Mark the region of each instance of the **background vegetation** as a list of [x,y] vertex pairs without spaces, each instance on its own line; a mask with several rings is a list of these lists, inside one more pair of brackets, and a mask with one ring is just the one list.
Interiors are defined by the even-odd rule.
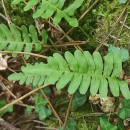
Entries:
[[[128,0],[84,0],[83,4],[75,11],[74,16],[78,19],[79,23],[78,27],[73,27],[64,19],[57,25],[53,24],[53,16],[47,19],[39,17],[35,19],[31,16],[35,12],[37,5],[33,8],[25,12],[24,9],[26,2],[22,2],[15,5],[11,4],[12,0],[0,0],[0,23],[9,26],[13,24],[20,30],[23,24],[28,28],[30,25],[34,25],[39,33],[38,37],[39,41],[43,41],[40,33],[43,29],[45,30],[44,35],[46,39],[43,38],[45,43],[41,45],[41,49],[36,51],[33,47],[29,57],[26,52],[22,53],[20,51],[14,52],[17,53],[17,57],[12,57],[12,51],[6,49],[0,51],[3,55],[3,58],[7,60],[8,67],[4,70],[0,70],[0,116],[1,114],[0,123],[0,130],[8,129],[33,130],[37,129],[54,130],[64,130],[65,125],[67,130],[110,130],[130,130],[130,100],[124,99],[121,95],[117,97],[113,97],[109,91],[108,96],[106,99],[101,98],[100,95],[93,96],[88,93],[81,95],[78,91],[73,95],[68,94],[67,89],[57,90],[55,85],[49,85],[43,89],[39,89],[28,96],[25,95],[37,89],[36,86],[31,84],[27,85],[21,85],[17,82],[13,83],[12,81],[8,80],[8,76],[15,72],[21,72],[21,66],[24,66],[28,63],[33,64],[36,62],[46,62],[47,57],[51,56],[55,53],[59,53],[63,56],[66,51],[74,53],[76,49],[83,51],[88,51],[92,54],[95,50],[99,51],[103,58],[108,52],[108,46],[111,44],[119,48],[124,48],[130,51],[130,5]],[[127,60],[123,65],[122,73],[120,78],[127,81],[128,85],[130,84],[130,60]],[[68,7],[75,0],[66,0],[64,7]],[[16,102],[7,108],[6,105],[12,102]],[[18,98],[25,96],[23,100],[19,100]],[[123,56],[127,58],[127,55]]]

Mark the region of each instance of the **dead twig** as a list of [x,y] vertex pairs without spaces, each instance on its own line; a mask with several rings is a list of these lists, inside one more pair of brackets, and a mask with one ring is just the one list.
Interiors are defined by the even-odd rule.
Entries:
[[4,0],[1,0],[2,5],[5,13],[6,18],[8,22],[8,25],[12,24],[11,23],[11,21],[7,12],[4,2]]
[[95,50],[97,51],[103,46],[101,45],[107,44],[105,43],[108,38],[114,30],[117,25],[119,22],[121,18],[124,14],[127,8],[128,3],[123,10],[118,18],[115,23],[110,30],[104,39],[101,43]]
[[51,103],[43,90],[41,88],[41,91],[45,99],[47,100],[49,105],[52,110],[53,113],[62,125],[63,125],[63,123],[56,111]]
[[27,54],[33,56],[42,58],[47,59],[47,56],[45,56],[33,53],[25,52],[13,51],[0,51],[0,53],[10,53],[23,54]]
[[20,101],[34,93],[43,88],[49,85],[50,84],[46,84],[44,85],[39,87],[33,90],[19,98],[15,100],[1,108],[0,107],[0,112],[11,106]]
[[15,127],[11,124],[5,121],[1,118],[0,119],[0,125],[4,127],[9,130],[20,130],[20,129]]
[[125,16],[122,24],[116,38],[114,42],[116,44],[120,35],[121,35],[121,33],[124,27],[124,25],[127,19],[128,15],[129,14],[125,14]]
[[69,116],[70,109],[74,95],[75,94],[73,94],[70,99],[70,100],[66,114],[64,123],[64,127],[63,130],[67,129],[66,128],[67,121]]
[[[124,24],[124,28],[125,26],[129,31],[130,29],[130,27]],[[120,20],[120,24],[123,24],[122,20],[121,22]]]
[[43,47],[47,48],[56,47],[60,47],[73,46],[83,45],[87,43],[89,41],[72,41],[70,42],[65,42],[65,44],[51,45],[44,45]]
[[[78,21],[81,21],[88,12],[90,12],[93,7],[97,4],[99,0],[95,0],[95,2],[82,14]],[[70,30],[64,34],[64,36],[59,39],[55,44],[56,44],[69,34],[74,28],[73,26],[71,29],[70,27]]]
[[7,22],[8,22],[7,18],[2,14],[0,12],[0,17],[2,18]]

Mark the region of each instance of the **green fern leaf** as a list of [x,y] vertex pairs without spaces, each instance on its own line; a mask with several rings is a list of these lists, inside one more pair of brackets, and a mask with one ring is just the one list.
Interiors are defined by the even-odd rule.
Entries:
[[[98,93],[98,91],[102,98],[103,97],[107,97],[108,91],[108,86],[113,96],[119,96],[120,91],[125,98],[129,99],[130,97],[130,90],[129,90],[127,82],[125,81],[120,80],[119,77],[121,73],[122,66],[121,65],[121,60],[117,61],[113,60],[116,57],[114,53],[110,52],[106,55],[104,59],[101,56],[99,52],[94,52],[92,56],[88,51],[82,52],[80,50],[76,50],[74,54],[74,55],[69,52],[65,52],[65,58],[59,54],[58,53],[54,53],[52,57],[48,57],[48,62],[47,64],[41,63],[37,63],[34,65],[28,64],[24,67],[21,68],[22,72],[20,73],[15,73],[9,76],[10,81],[11,80],[18,81],[21,83],[19,84],[27,83],[25,84],[33,83],[33,85],[41,85],[47,83],[52,84],[56,84],[57,89],[61,89],[68,85],[68,90],[69,94],[73,94],[74,93],[79,89],[80,94],[84,94],[89,90],[92,95],[94,95]],[[107,59],[112,58],[112,60]],[[119,63],[118,67],[117,63]]]
[[108,91],[108,82],[106,78],[104,77],[100,79],[102,80],[100,81],[101,83],[100,84],[99,93],[101,97],[107,97]]
[[[36,28],[32,25],[29,26],[29,29],[27,29],[27,27],[23,25],[21,28],[21,30],[17,29],[17,27],[16,26],[12,24],[10,25],[10,29],[4,24],[0,24],[0,50],[16,51],[20,51],[20,53],[23,49],[24,52],[31,52],[33,48],[34,47],[35,47],[35,51],[39,51],[41,49],[42,45],[46,43],[47,41],[47,37],[48,39],[47,32],[46,34],[44,29],[42,32],[43,34],[44,32],[44,36],[42,33],[42,41],[39,41],[38,38],[40,36],[38,36]],[[24,56],[27,60],[29,57],[29,55],[24,55]],[[18,55],[16,54],[12,54],[13,57],[15,57]],[[45,40],[44,38],[45,35]]]
[[[84,0],[76,0],[66,8],[64,9],[65,0],[29,0],[24,8],[24,11],[27,11],[32,8],[36,5],[38,5],[37,9],[36,10],[33,15],[33,18],[37,18],[41,16],[41,17],[46,19],[54,15],[53,23],[56,24],[58,24],[61,20],[63,17],[71,26],[76,27],[78,26],[78,20],[75,18],[73,18],[75,11],[76,10],[81,6]],[[13,0],[12,3],[13,4],[17,4],[25,0]]]

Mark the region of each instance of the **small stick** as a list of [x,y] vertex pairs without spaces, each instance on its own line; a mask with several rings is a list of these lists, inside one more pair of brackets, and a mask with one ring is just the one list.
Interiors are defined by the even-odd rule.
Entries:
[[53,45],[44,45],[43,47],[49,48],[54,47],[60,47],[73,46],[83,45],[87,43],[87,41],[73,41],[71,42],[66,42],[65,44]]
[[11,124],[5,121],[1,118],[0,119],[0,125],[4,127],[9,130],[20,130],[20,129],[15,127]]
[[0,12],[0,17],[2,18],[7,22],[8,22],[7,18],[2,14]]
[[4,2],[4,0],[0,1],[2,2],[2,4],[5,14],[6,18],[8,22],[8,25],[12,24],[11,23],[11,21],[7,13],[6,8]]
[[39,126],[35,126],[35,128],[47,130],[60,130],[56,128],[47,127]]
[[120,36],[123,29],[123,28],[128,16],[128,14],[126,14],[122,24],[120,29],[114,42],[116,44],[118,40],[119,36]]
[[63,130],[67,129],[66,128],[67,120],[69,116],[70,109],[74,95],[75,94],[73,94],[70,99],[70,100],[66,114],[64,123],[64,127]]
[[7,91],[8,91],[9,94],[15,99],[17,99],[17,97],[10,91],[11,90],[7,88],[9,87],[6,87],[1,81],[0,84],[3,88],[4,89]]
[[0,51],[0,53],[11,53],[22,54],[26,54],[31,55],[37,57],[43,58],[47,59],[47,56],[45,56],[33,53],[25,52],[13,51]]
[[107,39],[111,34],[114,30],[121,18],[125,12],[127,8],[127,6],[125,6],[125,7],[120,15],[115,23],[110,30],[105,38],[101,43],[95,50],[96,51],[98,51],[102,46],[103,44],[104,46],[105,42]]
[[63,125],[63,123],[56,111],[51,103],[43,90],[41,88],[41,91],[43,95],[48,102],[48,103],[51,108],[53,112],[53,113],[62,125]]
[[[78,21],[82,20],[85,15],[89,12],[90,12],[91,9],[97,4],[99,0],[96,0],[86,11],[82,14]],[[71,29],[70,27],[70,30],[66,33],[65,34],[65,35],[58,40],[55,44],[59,42],[60,41],[70,33],[74,28],[73,26]]]
[[50,84],[46,84],[44,85],[39,87],[33,90],[19,98],[15,100],[1,108],[0,107],[0,112],[11,106],[20,101],[34,93],[43,88],[49,85]]
[[[125,27],[130,30],[130,27],[124,24],[124,27]],[[120,21],[121,24],[123,24],[123,23],[124,22]]]

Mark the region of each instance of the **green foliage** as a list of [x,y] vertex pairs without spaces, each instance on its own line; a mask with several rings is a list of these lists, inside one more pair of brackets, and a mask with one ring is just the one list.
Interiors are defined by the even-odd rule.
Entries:
[[72,110],[75,110],[85,104],[86,100],[87,102],[88,93],[87,93],[84,95],[81,94],[77,91],[74,96],[71,107]]
[[118,78],[120,77],[122,70],[122,65],[121,56],[116,53],[109,52],[105,57],[104,60],[104,64],[102,58],[99,52],[95,51],[92,56],[88,51],[83,52],[83,54],[80,50],[76,50],[74,54],[73,56],[69,51],[65,52],[65,60],[60,54],[56,53],[55,53],[47,59],[48,63],[47,64],[43,63],[35,63],[35,65],[27,64],[25,68],[24,66],[20,69],[23,71],[19,73],[15,73],[9,76],[9,80],[19,81],[20,84],[26,83],[27,85],[31,83],[33,83],[34,86],[39,85],[39,86],[47,83],[52,84],[56,84],[57,89],[61,89],[65,87],[68,83],[69,85],[68,91],[70,95],[74,93],[79,89],[80,94],[86,94],[90,86],[90,94],[95,95],[99,90],[99,94],[103,97],[107,97],[108,89],[108,84],[112,93],[115,97],[119,96],[119,94],[120,90],[122,94],[126,99],[130,99],[130,93],[127,82]]
[[[38,39],[39,36],[38,36],[36,28],[32,25],[29,26],[29,32],[27,28],[27,27],[23,25],[21,28],[21,30],[17,29],[17,27],[16,26],[12,24],[10,25],[10,29],[4,24],[0,24],[0,50],[16,51],[20,51],[20,52],[24,49],[25,52],[30,52],[34,49],[32,48],[35,47],[35,51],[37,51],[41,50],[42,45],[46,43],[47,43],[48,36],[45,31],[46,30],[42,30],[41,35],[42,35],[42,39],[40,42]],[[27,54],[23,56],[27,59],[29,58],[29,55],[28,56]],[[12,54],[13,57],[17,56],[17,54]]]
[[125,130],[123,123],[121,119],[118,119],[118,125],[117,126],[112,124],[108,121],[107,121],[106,117],[100,117],[100,125],[102,130]]
[[[0,111],[0,116],[1,116],[7,112],[13,112],[13,106],[9,106],[9,107],[5,109],[2,111]],[[6,104],[5,100],[0,100],[0,108],[4,107],[7,103]]]
[[[29,0],[24,8],[24,11],[28,11],[29,10],[36,5],[38,6],[36,10],[33,14],[33,18],[37,18],[41,16],[41,17],[46,19],[54,15],[53,23],[56,24],[58,24],[61,20],[63,17],[71,26],[76,27],[78,26],[78,22],[76,18],[73,18],[75,11],[75,10],[81,6],[84,0],[76,0],[68,7],[64,9],[65,0],[41,0],[43,1],[39,0]],[[23,1],[24,0],[13,0],[12,3],[13,4],[17,4]]]
[[124,4],[128,1],[126,0],[119,0],[120,5],[121,4]]
[[111,124],[104,118],[100,117],[100,125],[102,130],[117,130],[117,126]]
[[108,50],[109,52],[116,53],[119,55],[121,55],[121,59],[123,63],[124,62],[128,60],[129,60],[130,56],[129,58],[129,51],[127,49],[121,48],[116,47],[110,44]]
[[117,124],[118,129],[116,130],[125,130],[123,122],[121,119],[118,119],[118,126]]
[[43,98],[40,96],[36,96],[34,97],[35,105],[35,111],[38,112],[39,116],[39,119],[42,120],[43,120],[47,117],[51,115],[51,110],[50,109],[46,107],[47,101]]
[[129,100],[123,99],[121,102],[122,106],[123,107],[119,110],[118,115],[121,119],[125,119],[129,117],[130,117],[130,98]]
[[[67,121],[66,128],[65,130],[76,130],[76,124],[77,124],[75,120],[71,118]],[[59,130],[64,130],[64,129],[63,125]]]
[[31,106],[28,105],[25,110],[26,115],[27,114],[31,114],[33,109],[32,110]]

